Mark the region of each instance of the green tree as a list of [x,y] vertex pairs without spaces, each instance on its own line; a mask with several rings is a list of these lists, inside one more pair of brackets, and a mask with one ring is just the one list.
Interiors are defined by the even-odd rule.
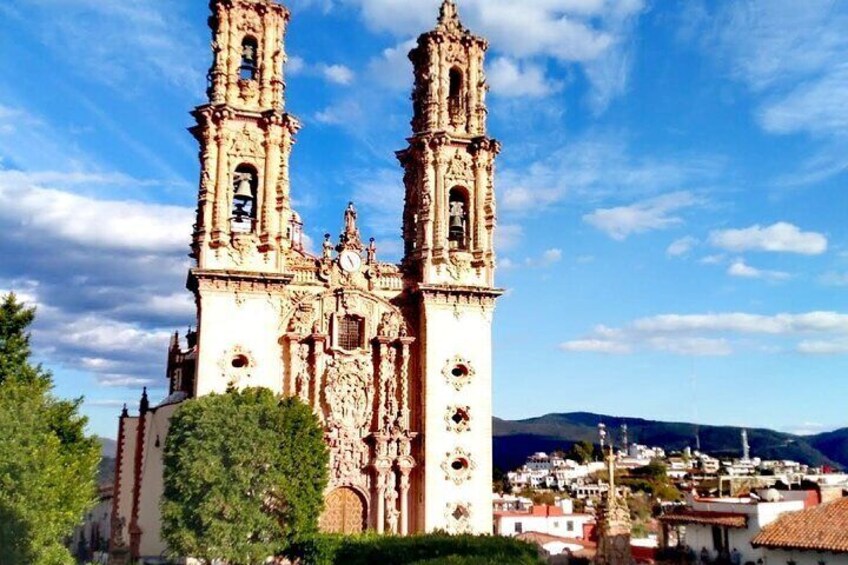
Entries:
[[571,449],[567,452],[566,457],[573,460],[577,461],[578,463],[585,464],[593,460],[594,452],[594,445],[590,442],[583,440],[572,445]]
[[85,435],[86,419],[78,414],[81,399],[70,401],[57,400],[51,393],[53,384],[51,374],[30,363],[30,336],[27,330],[34,320],[35,310],[22,305],[14,295],[4,296],[0,305],[0,439],[0,565],[51,565],[75,562],[62,543],[96,501],[95,479],[101,451],[96,439]]
[[164,493],[162,505],[163,537],[174,556],[191,556],[207,560],[222,559],[234,565],[250,565],[265,562],[267,557],[282,554],[290,545],[312,537],[317,532],[317,519],[323,507],[323,492],[327,483],[328,455],[319,421],[310,408],[296,399],[280,399],[267,389],[250,389],[221,395],[211,395],[185,402],[172,417],[164,454]]

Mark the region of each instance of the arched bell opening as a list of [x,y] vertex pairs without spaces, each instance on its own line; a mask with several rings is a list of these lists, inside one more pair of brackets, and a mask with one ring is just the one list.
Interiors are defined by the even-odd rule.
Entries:
[[257,198],[259,182],[259,177],[256,168],[248,164],[242,164],[237,167],[233,175],[232,183],[233,187],[231,227],[233,232],[240,233],[249,233],[254,231],[257,215]]
[[248,36],[242,41],[241,60],[239,68],[239,79],[245,81],[250,81],[255,80],[258,72],[258,42],[254,37]]
[[449,72],[448,109],[451,123],[455,125],[461,123],[465,108],[464,100],[465,84],[464,76],[462,70],[457,67],[452,67]]
[[449,249],[454,250],[467,251],[469,247],[469,195],[467,190],[462,187],[458,186],[451,189],[449,193],[448,220],[449,231],[448,235]]

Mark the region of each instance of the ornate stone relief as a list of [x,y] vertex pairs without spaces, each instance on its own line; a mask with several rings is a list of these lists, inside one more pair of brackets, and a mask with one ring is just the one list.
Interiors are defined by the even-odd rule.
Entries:
[[348,357],[335,357],[327,362],[325,377],[325,397],[329,411],[329,426],[356,430],[367,429],[372,413],[372,407],[374,391],[372,362],[368,354]]
[[472,180],[473,176],[471,156],[467,152],[460,150],[455,153],[453,158],[449,161],[446,177],[455,181],[463,181],[467,182]]
[[446,381],[458,391],[459,391],[471,381],[476,373],[470,362],[461,356],[457,355],[447,361],[442,371]]
[[326,367],[324,393],[328,411],[326,425],[328,429],[327,436],[330,449],[331,480],[333,484],[340,485],[346,484],[366,486],[367,480],[362,471],[369,461],[369,450],[363,439],[368,433],[372,412],[374,394],[373,375],[373,367],[369,356],[359,356],[330,358]]
[[471,410],[469,406],[452,405],[448,407],[445,413],[445,417],[446,429],[451,432],[461,433],[470,430],[471,424],[470,412]]
[[453,482],[454,484],[459,485],[469,480],[473,472],[476,468],[476,464],[472,459],[470,453],[461,448],[457,448],[452,452],[447,452],[446,457],[441,466],[445,474],[445,479]]
[[235,136],[228,154],[234,157],[251,158],[259,158],[263,157],[265,153],[264,146],[264,138],[263,133],[259,130],[245,125],[239,134]]
[[472,504],[467,502],[447,503],[444,515],[448,533],[453,534],[463,534],[471,532],[471,512]]
[[447,271],[451,278],[457,281],[460,281],[471,273],[471,258],[469,254],[461,252],[451,252],[449,256],[449,261],[447,265]]
[[229,387],[237,387],[244,386],[251,377],[252,372],[256,365],[254,356],[249,350],[240,345],[236,345],[225,352],[219,361],[218,365],[221,370],[221,375],[227,382]]
[[232,244],[228,249],[229,256],[235,265],[242,266],[249,264],[255,260],[258,256],[258,239],[255,234],[250,233],[238,234],[234,234],[232,240]]

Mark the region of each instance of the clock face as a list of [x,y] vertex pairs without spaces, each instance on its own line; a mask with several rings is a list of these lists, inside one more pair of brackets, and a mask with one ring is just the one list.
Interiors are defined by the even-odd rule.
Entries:
[[341,253],[339,257],[339,264],[343,270],[349,273],[355,272],[359,270],[362,264],[362,260],[360,255],[353,251],[348,250]]

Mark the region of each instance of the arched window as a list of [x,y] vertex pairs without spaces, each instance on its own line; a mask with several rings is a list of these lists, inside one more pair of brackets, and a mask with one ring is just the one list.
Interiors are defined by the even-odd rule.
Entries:
[[448,108],[451,121],[454,123],[461,119],[461,116],[464,110],[464,102],[463,98],[464,86],[463,72],[459,69],[455,67],[449,71],[449,85]]
[[449,245],[450,249],[468,250],[469,212],[469,201],[467,191],[461,187],[454,187],[449,194],[448,224],[449,228],[448,237]]
[[239,70],[239,78],[242,80],[254,80],[257,74],[258,48],[258,43],[256,39],[252,37],[246,37],[242,43],[242,51],[241,62]]
[[252,165],[242,164],[236,170],[233,176],[232,221],[232,230],[239,232],[252,232],[257,215],[257,192],[259,184],[259,179],[257,171]]

